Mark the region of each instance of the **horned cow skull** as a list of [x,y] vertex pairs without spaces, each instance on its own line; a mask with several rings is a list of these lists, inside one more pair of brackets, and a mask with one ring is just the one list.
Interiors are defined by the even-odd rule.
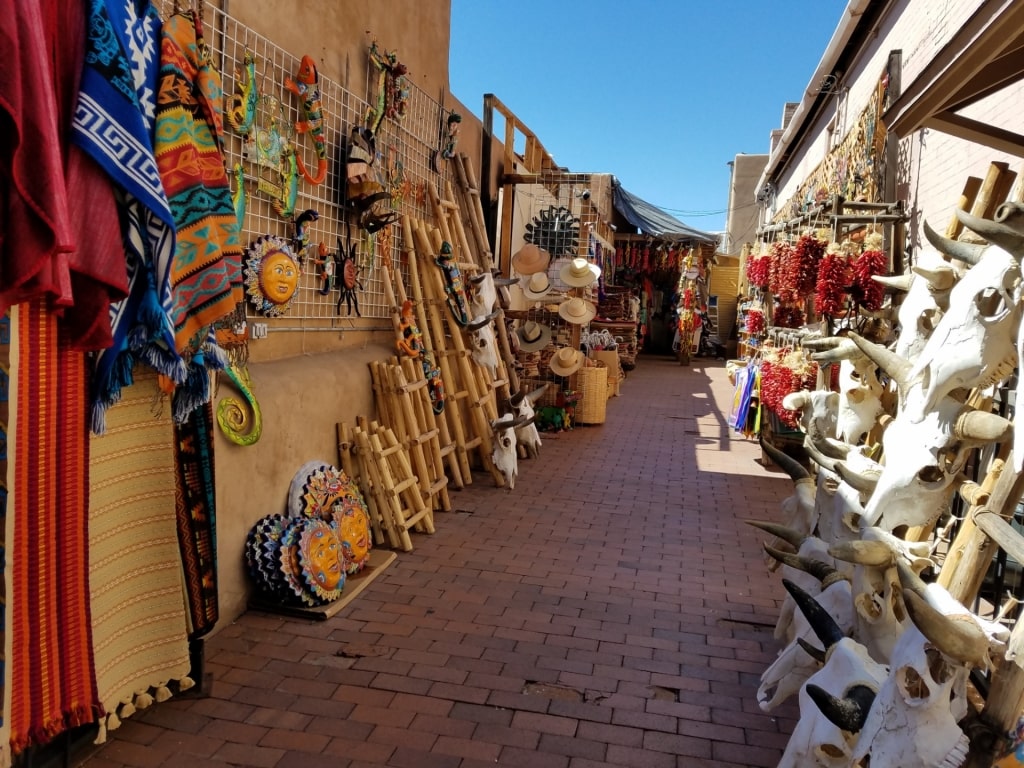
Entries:
[[519,445],[524,446],[527,455],[531,458],[538,458],[541,439],[535,423],[535,409],[536,403],[546,390],[548,385],[546,384],[526,394],[520,393],[512,397],[511,404],[517,418],[525,421],[524,425],[516,429],[516,437]]
[[497,343],[493,323],[496,313],[492,312],[482,317],[476,317],[465,327],[470,335],[471,355],[476,363],[490,372],[492,379],[497,379],[498,360],[497,355]]
[[506,485],[510,490],[514,489],[515,482],[518,475],[518,461],[516,429],[524,426],[525,420],[518,418],[513,413],[508,413],[491,422],[491,426],[494,432],[494,437],[491,457],[494,464],[502,474]]
[[[976,246],[974,251],[967,251],[968,244],[944,239],[926,226],[926,235],[940,251],[964,258],[975,258],[974,264],[951,290],[949,306],[916,362],[897,379],[905,409],[912,420],[919,421],[946,395],[959,388],[985,387],[1002,381],[1010,375],[1017,363],[1015,343],[1020,317],[1021,280],[1020,256],[1009,252],[998,245]],[[971,216],[965,224],[986,228]],[[963,211],[958,211],[959,218],[964,219]]]

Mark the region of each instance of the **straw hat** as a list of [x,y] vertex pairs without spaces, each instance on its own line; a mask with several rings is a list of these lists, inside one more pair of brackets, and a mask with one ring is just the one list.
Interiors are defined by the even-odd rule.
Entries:
[[549,364],[551,369],[555,374],[565,377],[569,376],[576,372],[583,365],[585,358],[583,354],[580,350],[569,347],[563,347],[552,357]]
[[546,272],[542,271],[531,274],[528,278],[524,278],[521,284],[523,292],[528,300],[539,300],[548,295],[552,288],[551,284]]
[[595,282],[601,276],[601,270],[599,266],[588,262],[585,258],[577,257],[562,266],[560,270],[560,279],[566,284],[575,287],[586,287]]
[[538,350],[548,346],[551,340],[551,329],[532,320],[524,323],[521,327],[517,329],[517,333],[519,340],[519,346],[522,351],[529,352]]
[[559,303],[558,310],[559,315],[566,321],[573,324],[584,325],[590,322],[596,315],[596,307],[590,302],[578,297],[575,297]]
[[550,263],[550,253],[531,243],[525,243],[512,257],[512,265],[518,274],[527,275],[545,271]]

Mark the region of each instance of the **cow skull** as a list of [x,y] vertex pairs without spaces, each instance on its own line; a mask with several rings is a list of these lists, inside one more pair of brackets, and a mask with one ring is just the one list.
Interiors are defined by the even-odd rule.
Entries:
[[839,400],[838,394],[825,390],[819,390],[813,391],[801,390],[786,395],[783,399],[783,408],[800,412],[800,428],[813,439],[817,439],[826,437],[833,438],[837,436],[837,415]]
[[925,248],[918,251],[917,263],[912,268],[911,274],[892,277],[874,276],[875,280],[892,288],[901,289],[907,292],[899,307],[898,320],[900,329],[895,346],[896,354],[912,363],[918,359],[932,333],[949,305],[950,292],[957,279],[957,275],[934,248]]
[[536,403],[546,390],[548,385],[546,384],[528,393],[519,393],[511,398],[511,404],[516,417],[525,421],[524,425],[516,429],[516,437],[519,445],[523,445],[527,456],[537,459],[542,442],[535,421],[535,409]]
[[[811,567],[821,582],[820,592],[814,596],[787,578],[782,579],[790,594],[801,611],[793,615],[793,638],[780,652],[775,660],[763,673],[757,694],[759,707],[766,712],[771,711],[790,698],[820,667],[820,661],[806,652],[806,647],[816,635],[820,640],[823,632],[836,639],[847,634],[853,626],[853,613],[849,581],[836,569],[816,561],[797,562],[797,556],[787,556],[782,553],[772,552],[770,547],[765,547],[769,554],[781,557],[786,564],[796,568]],[[813,604],[813,610],[800,602],[810,600]]]
[[506,487],[510,490],[514,489],[515,482],[518,475],[518,460],[516,430],[524,425],[525,421],[517,417],[512,413],[508,413],[491,422],[494,435],[491,458],[493,463],[501,473],[504,479]]
[[993,414],[972,409],[951,398],[944,398],[917,423],[901,412],[883,434],[885,466],[865,508],[865,524],[878,526],[890,532],[900,525],[917,526],[933,523],[948,507],[957,481],[971,448],[988,443],[999,442],[1008,435],[1012,425],[1005,419]]
[[[1001,382],[1011,374],[1017,363],[1015,343],[1020,319],[1021,278],[1020,257],[994,244],[979,248],[976,262],[951,290],[949,308],[936,327],[916,362],[898,382],[905,409],[912,420],[921,421],[939,400],[956,389],[988,386]],[[943,238],[926,226],[926,235],[939,250],[952,255],[963,252],[967,244]],[[968,216],[968,221],[981,221]]]
[[471,311],[474,317],[478,317],[489,314],[498,308],[499,303],[499,289],[505,290],[508,285],[520,282],[516,279],[506,278],[498,278],[492,272],[484,271],[470,277],[469,281],[474,287],[471,299]]
[[[800,691],[800,717],[779,763],[779,768],[802,768],[806,766],[824,766],[828,768],[842,768],[850,765],[851,737],[863,721],[863,711],[869,708],[875,691],[887,675],[887,669],[873,661],[865,648],[844,635],[841,627],[831,618],[818,601],[787,580],[783,580],[784,587],[796,601],[803,615],[815,628],[815,632],[824,650],[807,641],[802,642],[802,649],[817,659],[822,668],[812,674]],[[847,715],[841,726],[836,726],[818,707],[829,697],[855,697],[860,704],[861,713],[853,717],[850,706],[846,708]]]
[[815,527],[815,482],[806,468],[797,461],[761,438],[760,444],[766,455],[789,475],[794,484],[794,494],[783,501],[781,507],[787,518],[784,525],[797,531],[804,536],[810,535]]
[[490,372],[492,380],[496,380],[498,364],[496,336],[492,322],[497,314],[493,312],[481,317],[476,317],[465,327],[470,335],[471,355],[476,363]]

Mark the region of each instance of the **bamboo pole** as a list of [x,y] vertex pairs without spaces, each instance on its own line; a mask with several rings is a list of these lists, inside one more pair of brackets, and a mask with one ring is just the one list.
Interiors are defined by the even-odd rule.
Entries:
[[439,366],[446,391],[445,398],[445,409],[441,416],[447,425],[455,447],[448,465],[455,464],[453,475],[457,475],[457,484],[460,488],[473,482],[468,458],[465,432],[459,415],[457,383],[448,359],[435,339],[439,339],[443,345],[443,328],[436,312],[436,306],[426,298],[420,278],[418,248],[428,247],[426,242],[417,244],[420,239],[417,227],[415,232],[409,217],[403,214],[402,221],[403,237],[409,256],[410,278],[415,298],[417,316],[427,349],[435,363]]
[[413,374],[416,370],[411,361],[402,360],[394,368],[393,372],[396,388],[405,394],[403,405],[418,430],[415,439],[422,446],[426,468],[426,490],[433,506],[444,511],[450,511],[451,507],[448,491],[449,479],[445,473],[444,462],[438,438],[439,432],[429,404],[429,396],[426,392],[427,381],[423,378],[407,378],[406,371]]
[[[488,390],[489,397],[481,396],[478,379],[470,363],[468,351],[465,346],[461,330],[451,317],[451,313],[445,307],[445,315],[452,330],[450,337],[453,348],[452,352],[460,377],[460,392],[456,394],[459,399],[468,398],[466,409],[477,438],[472,443],[480,446],[480,457],[483,467],[490,472],[499,488],[504,485],[504,477],[494,464],[492,457],[492,431],[483,408],[486,399],[493,399],[493,390]],[[435,335],[444,333],[438,305],[444,305],[445,292],[440,269],[430,269],[423,275],[425,282],[424,287],[433,299],[428,306],[428,314],[437,328]],[[440,248],[440,232],[434,231],[433,245],[424,223],[416,221],[412,228],[417,241],[417,253],[422,260],[426,255]],[[467,441],[468,447],[472,441]]]
[[493,271],[495,267],[493,256],[486,234],[486,225],[480,193],[471,160],[468,155],[460,153],[454,158],[456,173],[462,191],[467,200],[469,212],[470,226],[477,244],[482,266],[486,271]]

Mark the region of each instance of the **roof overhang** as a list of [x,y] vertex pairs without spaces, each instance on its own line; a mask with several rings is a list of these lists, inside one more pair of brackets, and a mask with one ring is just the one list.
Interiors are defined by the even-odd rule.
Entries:
[[984,0],[970,18],[884,113],[883,119],[889,131],[902,138],[922,128],[929,128],[998,150],[1024,157],[1024,135],[963,116],[959,112],[972,104],[1024,78],[1024,4],[1018,0]]
[[717,244],[719,238],[711,233],[701,231],[690,227],[666,213],[662,210],[625,190],[617,180],[613,178],[613,204],[616,210],[632,225],[644,234],[664,240],[675,242],[694,242],[712,244]]

